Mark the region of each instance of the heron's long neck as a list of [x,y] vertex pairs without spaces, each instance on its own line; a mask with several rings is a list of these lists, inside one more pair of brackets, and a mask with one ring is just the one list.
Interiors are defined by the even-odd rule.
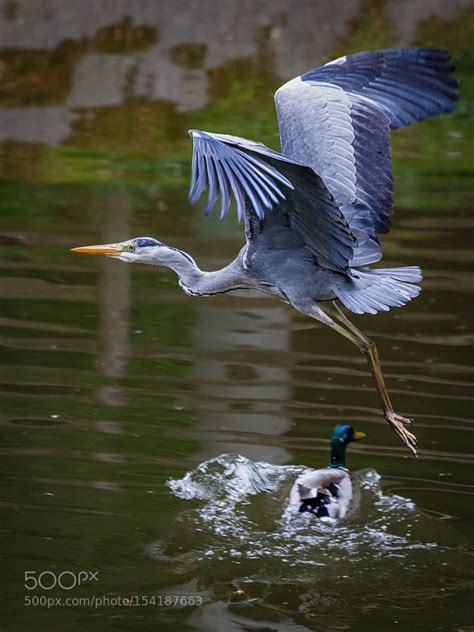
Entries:
[[171,249],[167,255],[165,265],[175,271],[179,278],[179,284],[185,292],[191,295],[203,296],[216,294],[225,292],[245,286],[242,277],[242,271],[236,260],[222,269],[216,271],[208,272],[201,270],[191,256],[177,249]]

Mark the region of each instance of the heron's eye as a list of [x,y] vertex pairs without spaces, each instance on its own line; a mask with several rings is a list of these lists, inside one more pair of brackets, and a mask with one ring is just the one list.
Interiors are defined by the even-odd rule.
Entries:
[[130,252],[134,252],[136,249],[135,245],[131,244],[128,244],[127,246],[127,250],[132,251]]

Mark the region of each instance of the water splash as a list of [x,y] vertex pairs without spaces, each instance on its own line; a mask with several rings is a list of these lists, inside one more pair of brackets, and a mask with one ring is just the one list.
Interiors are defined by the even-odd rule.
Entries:
[[410,549],[428,549],[438,546],[434,543],[413,537],[424,517],[411,500],[400,496],[383,494],[379,475],[375,470],[369,469],[358,472],[353,477],[354,501],[346,519],[335,524],[322,521],[309,514],[300,514],[288,504],[289,491],[295,479],[305,468],[300,466],[281,466],[252,461],[242,456],[224,454],[201,464],[182,478],[168,481],[168,486],[177,497],[188,500],[204,501],[187,516],[197,528],[212,538],[212,545],[201,553],[206,557],[221,556],[254,558],[273,557],[284,559],[287,565],[326,565],[342,557],[355,561],[369,555],[375,559],[380,556],[405,556]]

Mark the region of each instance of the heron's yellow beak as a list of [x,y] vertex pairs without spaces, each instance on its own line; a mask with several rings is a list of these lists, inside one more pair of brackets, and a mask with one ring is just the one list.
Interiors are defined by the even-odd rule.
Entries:
[[366,437],[366,434],[362,432],[354,431],[354,440],[359,441],[357,440],[361,440]]
[[118,255],[124,250],[124,246],[121,244],[103,244],[101,245],[97,245],[85,246],[73,248],[70,250],[73,252],[96,255]]

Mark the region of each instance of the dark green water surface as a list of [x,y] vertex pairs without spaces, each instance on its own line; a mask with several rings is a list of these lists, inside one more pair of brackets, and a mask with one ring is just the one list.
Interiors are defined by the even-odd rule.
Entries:
[[[0,385],[2,546],[0,630],[202,630],[206,632],[340,630],[473,630],[473,373],[472,355],[473,237],[473,5],[469,2],[276,2],[32,1],[9,0],[0,3]],[[149,235],[189,251],[205,269],[217,268],[232,259],[243,242],[243,230],[232,217],[224,224],[187,204],[191,152],[190,127],[247,136],[279,148],[272,94],[283,81],[341,54],[366,48],[419,43],[452,49],[463,94],[457,112],[394,134],[395,210],[392,233],[384,238],[385,265],[421,265],[425,275],[422,295],[402,310],[352,319],[377,342],[396,410],[415,418],[421,459],[412,459],[384,422],[364,360],[348,342],[268,296],[242,293],[202,300],[185,296],[171,271],[70,254],[70,247]],[[356,502],[348,519],[334,527],[286,514],[287,493],[300,467],[326,464],[331,426],[345,420],[368,434],[365,442],[350,448],[349,465],[355,473]],[[74,588],[50,587],[61,575],[67,586],[82,573],[97,573]],[[85,598],[89,602],[65,604],[66,597]],[[42,575],[43,587],[28,589]]]

